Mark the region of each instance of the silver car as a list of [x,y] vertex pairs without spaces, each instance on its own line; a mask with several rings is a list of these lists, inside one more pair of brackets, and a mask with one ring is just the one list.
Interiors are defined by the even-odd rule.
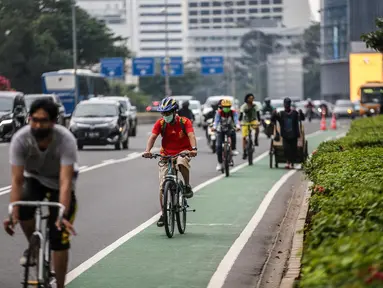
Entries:
[[335,106],[333,112],[337,118],[344,117],[354,119],[356,115],[355,107],[353,103],[349,100],[337,100],[335,104]]

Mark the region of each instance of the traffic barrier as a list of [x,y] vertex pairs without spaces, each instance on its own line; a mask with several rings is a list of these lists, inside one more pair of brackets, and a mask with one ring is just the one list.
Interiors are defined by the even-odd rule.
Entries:
[[326,123],[325,114],[322,114],[322,118],[320,124],[320,130],[327,130],[326,125]]
[[140,124],[154,124],[161,116],[161,114],[160,113],[152,112],[144,112],[142,113],[137,113],[137,123]]
[[336,118],[334,113],[332,113],[331,128],[331,129],[336,130],[337,129]]

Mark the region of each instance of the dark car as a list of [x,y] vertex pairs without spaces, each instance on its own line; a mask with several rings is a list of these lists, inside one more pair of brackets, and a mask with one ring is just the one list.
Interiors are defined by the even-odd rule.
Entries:
[[104,96],[106,97],[101,97],[91,98],[92,101],[102,99],[107,99],[117,101],[121,103],[124,106],[129,124],[130,129],[129,132],[129,136],[131,136],[135,137],[137,132],[137,116],[136,107],[132,105],[129,98],[128,97],[118,96]]
[[103,146],[110,145],[114,145],[116,150],[124,149],[128,149],[129,137],[129,126],[125,110],[122,104],[116,101],[110,100],[103,100],[101,99],[97,101],[86,100],[79,103],[76,107],[74,111],[70,122],[69,129],[73,133],[77,140],[78,149],[81,150],[84,145],[99,145]]
[[11,139],[15,132],[25,125],[26,125],[27,121],[27,111],[26,106],[24,100],[24,93],[20,92],[0,91],[0,138],[7,141]]
[[28,113],[32,102],[38,99],[47,98],[49,98],[57,105],[59,113],[57,120],[57,123],[61,125],[65,126],[65,109],[60,99],[57,95],[53,94],[26,94],[25,97],[25,101]]

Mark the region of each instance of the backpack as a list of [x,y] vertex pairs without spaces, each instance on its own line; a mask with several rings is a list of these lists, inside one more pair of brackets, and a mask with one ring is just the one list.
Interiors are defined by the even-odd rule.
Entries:
[[[179,117],[179,121],[181,126],[181,128],[184,134],[187,135],[186,129],[185,127],[185,123],[186,121],[184,117]],[[166,127],[167,123],[163,120],[165,119],[161,119],[160,121],[161,125],[161,136],[163,137]]]

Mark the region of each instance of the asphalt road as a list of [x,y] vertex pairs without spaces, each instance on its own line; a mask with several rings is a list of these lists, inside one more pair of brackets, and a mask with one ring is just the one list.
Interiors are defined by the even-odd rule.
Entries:
[[[159,212],[158,193],[158,176],[157,161],[140,158],[139,153],[144,150],[148,134],[151,130],[151,125],[143,125],[139,127],[137,137],[131,138],[129,150],[114,151],[112,147],[85,147],[85,151],[79,151],[79,166],[85,169],[80,175],[77,188],[77,193],[79,208],[75,223],[78,235],[72,239],[71,256],[69,270],[73,269],[122,236],[147,220]],[[27,244],[19,227],[15,236],[11,237],[0,231],[0,287],[15,288],[20,286],[20,282],[22,269],[19,265],[19,259]],[[212,154],[206,144],[203,130],[196,127],[199,151],[198,157],[192,160],[191,184],[195,186],[219,175],[215,170],[216,162],[216,155]],[[10,168],[8,164],[8,144],[2,143],[0,147],[0,198],[0,214],[6,217],[9,200],[9,194],[6,187],[10,185]],[[256,154],[261,154],[269,149],[269,140],[262,136]],[[305,123],[307,135],[319,129],[319,121],[314,121],[310,123]],[[235,165],[245,162],[239,157],[235,157]],[[238,147],[242,147],[238,137]],[[161,143],[158,138],[156,147]]]

